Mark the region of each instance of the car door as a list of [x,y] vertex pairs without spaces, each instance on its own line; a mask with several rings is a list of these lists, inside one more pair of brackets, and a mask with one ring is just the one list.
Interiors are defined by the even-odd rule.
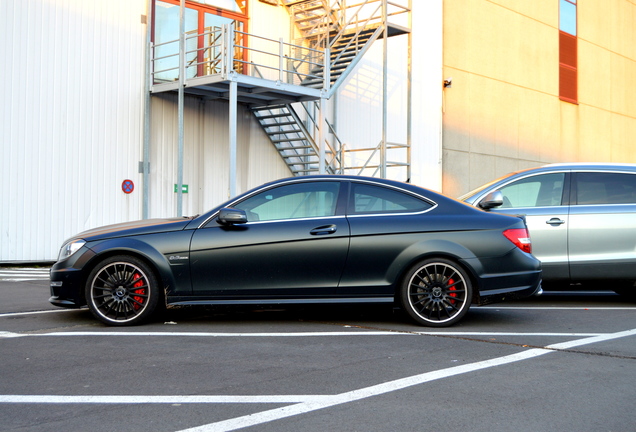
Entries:
[[360,182],[352,182],[347,215],[351,229],[351,241],[349,254],[338,291],[339,296],[384,296],[393,295],[393,285],[395,274],[391,277],[390,267],[403,252],[414,242],[412,234],[422,232],[422,220],[418,216],[434,208],[436,204],[398,189]]
[[604,172],[591,172],[575,172],[573,179],[573,196],[570,214],[569,246],[570,270],[573,279],[636,279],[636,173]]
[[196,231],[192,238],[190,259],[194,295],[224,297],[256,296],[260,297],[329,295],[335,292],[346,258],[349,245],[349,227],[343,211],[339,211],[338,202],[341,189],[346,189],[340,181],[306,181],[290,183],[268,189],[249,197],[232,207],[246,211],[248,223],[224,226],[215,221]]
[[543,274],[545,280],[562,280],[569,279],[568,245],[569,209],[568,203],[569,187],[569,174],[565,171],[559,172],[541,173],[527,176],[513,181],[498,188],[503,196],[503,205],[490,211],[500,213],[516,215],[524,215],[532,239],[533,253],[542,263]]

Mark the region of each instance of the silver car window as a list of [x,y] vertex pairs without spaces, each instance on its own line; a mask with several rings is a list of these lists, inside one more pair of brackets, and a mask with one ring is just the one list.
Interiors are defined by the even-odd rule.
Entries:
[[421,212],[432,207],[433,205],[414,196],[398,191],[382,187],[371,185],[352,183],[352,199],[350,203],[349,214],[397,213],[406,213]]
[[264,221],[334,216],[340,184],[339,182],[307,182],[282,186],[270,189],[255,195],[233,206],[246,212],[250,221]]
[[576,204],[581,205],[614,204],[632,204],[636,203],[636,174],[616,173],[588,172],[577,173],[576,194]]
[[560,206],[562,201],[565,173],[548,173],[527,177],[511,183],[499,189],[503,196],[503,205],[499,208],[541,207],[548,206]]

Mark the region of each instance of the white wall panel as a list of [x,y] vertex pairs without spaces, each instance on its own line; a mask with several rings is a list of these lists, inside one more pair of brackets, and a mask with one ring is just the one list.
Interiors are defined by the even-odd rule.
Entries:
[[[442,170],[441,161],[442,72],[442,0],[430,0],[425,2],[413,1],[412,46],[412,168],[411,183],[441,191]],[[382,137],[382,96],[383,41],[379,39],[373,45],[338,91],[337,112],[337,134],[349,148],[359,149],[378,146]],[[388,74],[387,97],[388,101],[387,142],[406,143],[407,51],[407,37],[403,35],[389,38],[388,43]],[[387,177],[403,181],[404,169],[388,169]],[[389,152],[387,159],[401,161],[399,153]],[[355,154],[359,159],[357,163],[366,163],[367,153]]]
[[[0,4],[0,53],[3,59],[0,63],[0,101],[0,141],[2,154],[0,200],[0,261],[54,260],[63,240],[74,233],[100,225],[140,218],[141,189],[138,163],[142,146],[143,61],[146,26],[140,20],[146,9],[146,0],[2,0]],[[130,196],[121,191],[121,181],[132,178],[138,187]]]
[[[184,166],[183,183],[188,185],[188,193],[183,195],[183,215],[200,214],[229,199],[229,106],[227,100],[208,101],[186,96],[184,114]],[[177,94],[153,96],[151,112],[152,116],[150,178],[150,217],[172,217],[176,215],[177,194],[173,192],[177,177],[178,159]],[[250,111],[239,104],[237,119],[237,194],[269,181],[290,176],[290,172]]]
[[[107,224],[139,219],[142,211],[142,175],[137,171],[143,147],[144,57],[146,26],[140,17],[146,14],[147,0],[0,0],[0,124],[0,262],[54,260],[64,239],[80,231]],[[413,182],[437,189],[441,188],[441,94],[442,0],[413,2]],[[228,104],[224,101],[204,101],[186,96],[185,113],[184,180],[190,191],[183,196],[183,214],[201,213],[229,198]],[[375,146],[381,139],[381,55],[376,47],[362,62],[339,93],[336,121],[339,133],[350,145]],[[149,215],[155,218],[176,216],[177,126],[176,94],[152,96]],[[270,180],[290,176],[290,172],[250,112],[241,105],[238,110],[238,132],[237,189],[239,193]],[[403,41],[391,40],[389,140],[405,141],[405,76]],[[274,39],[289,37],[289,19],[286,9],[251,0],[251,18],[248,31]],[[124,179],[134,180],[136,187],[132,195],[123,194],[121,184]],[[330,101],[325,111],[332,114],[335,106]]]

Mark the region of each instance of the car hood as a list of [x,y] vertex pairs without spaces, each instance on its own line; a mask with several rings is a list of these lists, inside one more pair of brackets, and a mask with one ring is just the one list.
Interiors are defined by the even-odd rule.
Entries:
[[191,220],[191,218],[170,218],[168,219],[151,219],[136,221],[122,223],[104,226],[85,231],[76,235],[72,238],[80,238],[89,241],[102,240],[108,238],[127,236],[148,234],[183,230]]

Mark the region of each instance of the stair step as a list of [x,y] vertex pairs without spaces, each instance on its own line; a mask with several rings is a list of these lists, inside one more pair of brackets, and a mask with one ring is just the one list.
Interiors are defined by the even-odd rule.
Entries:
[[297,23],[303,23],[307,21],[318,20],[322,19],[327,15],[322,15],[312,14],[314,15],[309,15],[301,18],[297,17],[293,20]]
[[282,147],[281,143],[274,143],[274,144],[276,148],[281,154],[286,151],[295,151],[294,155],[299,155],[297,152],[300,150],[308,150],[308,149],[313,151],[313,147],[309,144],[297,145],[289,146],[291,145],[283,146]]
[[[283,143],[302,142],[306,142],[306,139],[301,137],[297,137],[293,138],[275,139],[271,139],[272,142],[276,144]],[[307,147],[301,146],[302,148],[306,148]],[[295,149],[298,146],[294,146]],[[310,145],[309,148],[311,147]],[[290,148],[292,147],[287,147]]]
[[281,122],[264,124],[261,125],[265,128],[268,128],[278,126],[278,127],[285,126],[294,125],[297,123],[294,121],[288,121],[286,122]]
[[302,130],[298,129],[293,129],[295,130],[290,130],[270,131],[266,131],[266,132],[270,137],[277,136],[284,136],[288,138],[303,139],[305,138],[294,137],[290,137],[289,134],[298,134],[302,133]]
[[283,113],[279,114],[273,114],[262,116],[256,116],[259,121],[261,120],[274,119],[279,119],[285,117],[290,117],[290,114],[288,113]]
[[253,107],[253,111],[265,111],[279,109],[287,109],[287,106],[283,104],[277,104],[275,105],[268,105],[260,107],[254,108]]
[[318,162],[314,160],[312,161],[290,161],[289,163],[292,165],[306,165],[304,166],[311,165],[318,165]]

